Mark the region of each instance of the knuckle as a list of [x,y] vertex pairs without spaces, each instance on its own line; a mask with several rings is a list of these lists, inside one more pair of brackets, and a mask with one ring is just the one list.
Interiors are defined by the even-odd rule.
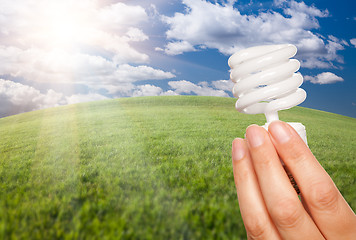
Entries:
[[271,215],[274,220],[275,224],[281,227],[286,228],[292,228],[298,225],[298,224],[301,220],[303,215],[303,213],[300,209],[299,202],[296,201],[291,199],[285,199],[278,202],[277,203],[271,210]]
[[267,224],[268,224],[267,219],[263,217],[259,217],[262,215],[258,215],[254,216],[251,216],[244,219],[244,223],[249,239],[263,239],[264,235],[265,236]]
[[302,163],[306,161],[308,157],[303,149],[300,149],[300,147],[297,147],[299,146],[293,143],[291,143],[289,144],[291,145],[284,149],[288,149],[287,153],[288,157],[290,160],[290,162],[295,164]]
[[239,170],[236,175],[235,182],[236,180],[236,184],[243,182],[245,182],[252,178],[251,173],[248,169],[242,168],[244,169],[239,169]]
[[337,202],[339,197],[338,191],[334,185],[328,182],[318,182],[320,183],[313,184],[311,185],[310,198],[310,203],[313,207],[313,208],[317,209],[321,211],[330,211],[332,212],[337,210],[337,206],[338,206]]
[[254,158],[253,157],[253,162],[260,168],[264,169],[268,169],[273,167],[273,160],[275,156],[271,156],[267,150],[266,152],[266,147],[264,146],[262,146],[257,148],[253,151],[255,151],[257,156],[262,156],[264,157]]

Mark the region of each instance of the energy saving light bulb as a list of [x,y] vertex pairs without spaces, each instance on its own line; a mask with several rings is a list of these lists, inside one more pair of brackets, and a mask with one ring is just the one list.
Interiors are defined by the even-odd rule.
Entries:
[[[235,83],[232,91],[234,96],[238,98],[235,106],[238,111],[247,114],[265,114],[267,122],[263,127],[268,128],[269,123],[279,119],[278,112],[280,110],[288,109],[301,103],[306,99],[306,92],[299,87],[303,82],[303,78],[301,74],[297,72],[300,67],[299,61],[295,59],[290,59],[297,53],[297,49],[294,45],[288,44],[282,44],[280,45],[267,45],[248,48],[237,52],[229,58],[228,63],[231,69],[230,79]],[[298,133],[307,144],[305,127],[300,123],[289,123]]]

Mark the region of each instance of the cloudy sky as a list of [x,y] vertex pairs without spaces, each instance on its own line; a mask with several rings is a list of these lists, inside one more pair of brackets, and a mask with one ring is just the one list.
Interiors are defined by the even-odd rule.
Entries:
[[227,61],[230,55],[240,49],[257,45],[268,44],[293,43],[298,47],[297,59],[301,62],[301,71],[305,80],[302,86],[307,92],[308,96],[302,106],[356,117],[356,31],[356,2],[347,0],[316,0],[312,1],[276,0],[272,1],[232,0],[209,1],[205,0],[120,0],[0,0],[0,117],[49,107],[111,98],[165,95],[195,95],[232,97]]

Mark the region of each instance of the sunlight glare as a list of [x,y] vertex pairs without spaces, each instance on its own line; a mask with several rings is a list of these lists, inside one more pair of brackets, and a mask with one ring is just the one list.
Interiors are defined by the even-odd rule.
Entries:
[[93,21],[90,17],[90,9],[86,9],[72,1],[52,1],[47,3],[42,13],[37,17],[38,27],[34,31],[40,39],[36,39],[41,42],[46,41],[43,43],[53,49],[69,49],[82,42],[90,42],[94,35],[93,27],[95,26]]

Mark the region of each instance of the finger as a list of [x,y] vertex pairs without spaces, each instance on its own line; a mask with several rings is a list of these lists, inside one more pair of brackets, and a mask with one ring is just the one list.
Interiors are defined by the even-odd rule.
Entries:
[[250,239],[280,239],[279,235],[267,212],[257,181],[250,158],[246,144],[243,139],[234,139],[232,146],[232,153],[233,171],[240,209],[241,213],[247,233]]
[[303,207],[296,193],[289,180],[266,130],[256,125],[252,125],[246,130],[246,135],[253,165],[266,206],[271,217],[281,236],[285,239],[324,239],[320,232],[309,215],[308,214]]
[[289,125],[281,121],[277,121],[270,124],[269,131],[275,147],[278,153],[294,177],[300,189],[309,212],[323,235],[328,239],[344,239],[343,236],[347,239],[356,239],[356,219],[355,215],[340,193],[330,177],[318,162],[309,149],[293,128]]

